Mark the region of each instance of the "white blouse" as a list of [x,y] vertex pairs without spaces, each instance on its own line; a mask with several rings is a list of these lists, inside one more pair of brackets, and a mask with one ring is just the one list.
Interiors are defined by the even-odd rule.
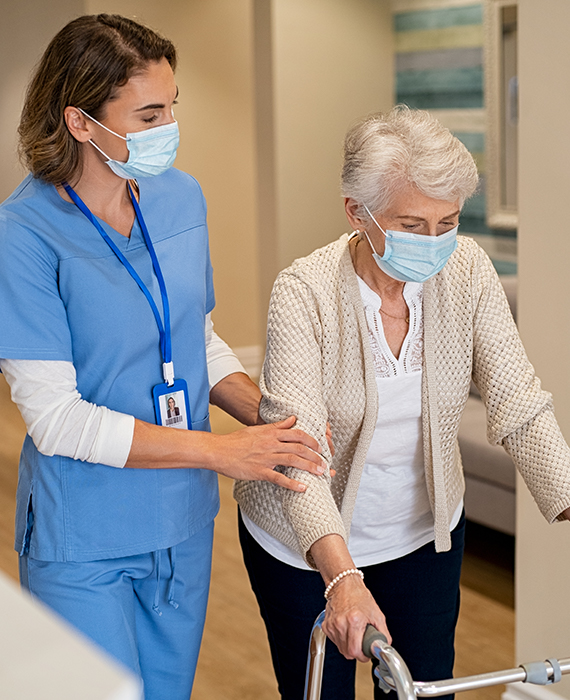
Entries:
[[[423,345],[422,284],[406,283],[403,294],[409,310],[409,329],[398,358],[393,355],[385,338],[380,310],[383,300],[358,277],[359,285],[369,331],[369,338],[376,375],[379,408],[376,427],[363,470],[354,510],[348,547],[356,566],[361,567],[396,559],[412,552],[434,539],[434,524],[425,481],[423,454],[421,408]],[[300,555],[269,535],[242,513],[245,525],[250,533],[263,548],[279,560],[298,568],[309,569]],[[462,503],[452,518],[450,530],[457,525],[462,511]]]
[[[359,278],[358,280],[369,331],[369,339],[375,366],[379,408],[376,427],[363,470],[351,525],[349,550],[357,566],[366,566],[399,558],[434,540],[434,524],[425,481],[422,430],[422,382],[423,336],[422,285],[417,283],[406,283],[402,292],[409,309],[409,329],[398,358],[393,355],[385,338],[380,310],[382,299]],[[452,518],[451,529],[456,526],[462,512],[462,503]]]

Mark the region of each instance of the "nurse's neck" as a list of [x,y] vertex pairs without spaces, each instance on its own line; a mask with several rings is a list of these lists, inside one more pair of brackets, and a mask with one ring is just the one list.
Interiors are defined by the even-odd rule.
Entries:
[[[82,172],[78,181],[70,184],[92,213],[113,228],[122,235],[129,238],[135,219],[135,214],[128,190],[127,181],[114,174],[94,149],[89,150],[84,148],[84,156]],[[65,201],[72,203],[71,199],[63,187],[59,186],[56,190]],[[131,187],[138,200],[138,186],[131,180]]]

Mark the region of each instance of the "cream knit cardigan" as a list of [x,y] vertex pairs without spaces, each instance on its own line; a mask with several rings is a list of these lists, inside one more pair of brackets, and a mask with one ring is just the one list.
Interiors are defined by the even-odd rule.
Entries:
[[[263,481],[236,481],[234,496],[245,514],[271,535],[303,555],[310,565],[314,565],[308,553],[313,543],[327,534],[339,534],[348,541],[351,519],[365,459],[374,431],[378,413],[376,380],[361,297],[346,234],[337,241],[292,264],[278,276],[273,289],[268,318],[267,351],[260,384],[263,395],[260,414],[269,423],[295,414],[298,427],[319,440],[325,459],[338,472],[332,481],[328,472],[320,478],[292,468],[279,468],[308,486],[304,493],[290,491]],[[523,348],[501,284],[488,257],[472,239],[459,237],[458,247],[442,271],[423,285],[424,349],[422,412],[425,476],[434,519],[436,551],[450,549],[449,522],[464,493],[464,481],[457,437],[460,420],[468,397],[471,379],[476,383],[487,410],[487,437],[492,444],[502,445],[512,457],[545,518],[552,523],[570,503],[570,451],[555,421],[550,394],[543,391]],[[326,422],[330,422],[336,452],[332,461],[325,436]]]

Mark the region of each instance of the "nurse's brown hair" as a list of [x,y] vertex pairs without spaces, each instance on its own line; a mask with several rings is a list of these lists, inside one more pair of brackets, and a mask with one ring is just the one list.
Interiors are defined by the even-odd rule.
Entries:
[[63,113],[67,105],[80,108],[97,120],[103,119],[107,101],[113,100],[118,88],[126,84],[130,77],[144,70],[149,62],[166,59],[174,71],[176,64],[176,51],[173,44],[152,30],[130,19],[117,15],[100,14],[82,16],[68,23],[51,41],[41,59],[29,84],[19,126],[19,150],[21,159],[34,176],[56,185],[66,181],[73,182],[80,177],[82,166],[80,146],[67,129]]

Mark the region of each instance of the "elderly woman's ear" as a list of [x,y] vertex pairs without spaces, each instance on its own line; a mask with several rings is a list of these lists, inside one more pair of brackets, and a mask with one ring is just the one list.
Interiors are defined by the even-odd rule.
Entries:
[[366,223],[360,216],[361,204],[352,198],[350,197],[345,197],[344,200],[345,210],[347,218],[353,230],[362,229],[366,228]]

